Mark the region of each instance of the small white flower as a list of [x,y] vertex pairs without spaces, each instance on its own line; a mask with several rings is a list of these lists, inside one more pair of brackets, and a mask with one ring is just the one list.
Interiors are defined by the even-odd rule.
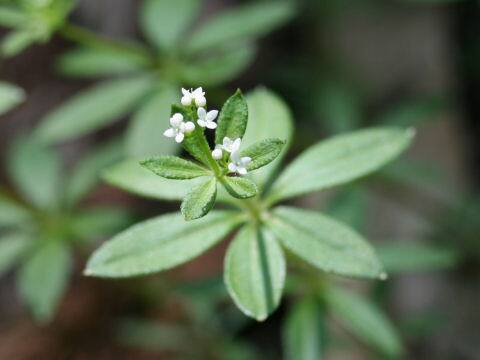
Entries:
[[226,137],[224,137],[222,147],[224,150],[230,153],[238,152],[239,149],[241,145],[241,139],[239,138],[232,140],[230,138]]
[[206,127],[210,129],[214,129],[218,126],[217,125],[214,121],[218,115],[218,111],[216,110],[212,110],[207,113],[205,109],[203,107],[199,107],[197,111],[198,116],[199,118],[196,122],[202,127]]
[[190,106],[191,105],[193,100],[193,96],[191,92],[190,91],[183,88],[182,87],[181,91],[183,95],[181,99],[181,101],[182,105],[186,106]]
[[219,160],[222,159],[223,155],[223,154],[222,150],[221,145],[217,145],[213,151],[212,152],[212,156],[215,160]]
[[249,157],[240,157],[239,152],[235,151],[236,152],[232,152],[230,158],[232,162],[229,163],[228,166],[229,171],[234,172],[236,172],[241,175],[246,175],[247,171],[246,166],[253,160]]
[[191,95],[195,101],[195,104],[200,107],[204,107],[206,104],[205,92],[203,91],[202,87],[199,87],[192,92]]
[[195,129],[195,126],[193,122],[183,122],[183,115],[179,113],[175,113],[170,119],[170,123],[171,127],[164,132],[164,136],[171,138],[175,138],[176,143],[181,143],[184,139],[184,133],[189,133]]

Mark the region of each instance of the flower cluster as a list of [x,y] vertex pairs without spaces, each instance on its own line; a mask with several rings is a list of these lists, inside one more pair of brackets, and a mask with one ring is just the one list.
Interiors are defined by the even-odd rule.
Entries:
[[[195,121],[201,128],[215,129],[218,127],[215,121],[218,115],[218,110],[212,110],[207,112],[205,108],[206,104],[206,100],[205,93],[201,87],[194,90],[187,90],[182,88],[182,94],[181,103],[183,106],[196,107],[197,109],[196,113],[199,118]],[[225,136],[222,144],[218,144],[212,152],[212,158],[218,161],[223,159],[223,150],[231,155],[229,157],[230,161],[227,167],[230,172],[242,175],[247,175],[247,165],[253,160],[249,157],[240,157],[241,137],[233,140]],[[184,122],[184,116],[180,113],[174,113],[170,119],[170,127],[164,133],[165,137],[174,138],[177,143],[181,143],[185,139],[185,134],[189,134],[195,130],[195,125],[192,121]]]

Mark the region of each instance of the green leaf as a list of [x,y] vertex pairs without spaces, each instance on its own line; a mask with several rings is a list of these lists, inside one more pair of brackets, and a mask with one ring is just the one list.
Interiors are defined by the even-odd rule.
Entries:
[[15,265],[25,253],[32,243],[30,239],[24,235],[19,233],[11,233],[13,234],[2,235],[0,238],[0,275],[2,275]]
[[0,54],[5,57],[11,57],[17,55],[28,47],[36,41],[36,36],[33,32],[25,30],[10,31],[3,39],[0,44]]
[[71,253],[69,249],[65,244],[58,242],[48,242],[39,247],[24,264],[20,271],[18,279],[19,290],[22,298],[32,313],[35,319],[40,323],[45,323],[51,321],[62,295],[66,288],[72,265]]
[[192,52],[206,49],[235,41],[250,39],[264,35],[285,23],[294,15],[295,10],[292,2],[282,1],[269,2],[255,3],[248,5],[231,9],[218,14],[193,33],[187,45],[188,50]]
[[324,271],[346,276],[384,279],[386,275],[373,249],[364,238],[348,227],[329,217],[315,212],[287,207],[278,207],[273,212],[273,216],[269,218],[267,224],[282,243],[287,248],[293,253],[308,263],[317,268]]
[[27,223],[32,220],[32,215],[29,210],[24,207],[15,201],[4,195],[0,192],[0,229],[4,228],[17,227],[25,227]]
[[176,90],[165,86],[153,94],[138,110],[134,115],[130,122],[125,135],[125,147],[127,156],[134,158],[142,159],[150,156],[163,155],[172,155],[178,153],[180,146],[174,141],[162,135],[164,131],[169,125],[168,121],[170,113],[170,106],[177,98]]
[[116,139],[95,149],[89,153],[77,164],[67,180],[65,195],[65,199],[68,206],[72,206],[79,202],[83,198],[92,190],[99,181],[101,172],[107,167],[111,165],[120,159],[122,155],[120,142]]
[[154,45],[159,48],[164,50],[176,47],[182,43],[184,33],[187,31],[199,11],[201,2],[198,0],[145,0],[142,7],[140,15],[140,25],[147,39]]
[[209,170],[190,161],[174,156],[162,156],[154,158],[141,161],[140,164],[145,168],[151,171],[157,175],[169,179],[175,179],[179,180],[192,179],[198,177],[211,175]]
[[255,170],[264,166],[268,164],[274,160],[280,153],[282,149],[285,144],[285,141],[278,139],[266,139],[256,143],[250,146],[241,152],[241,156],[248,156],[253,160],[248,164],[247,169],[249,171]]
[[182,181],[166,179],[158,176],[154,174],[140,165],[137,160],[127,160],[106,169],[102,174],[102,178],[108,183],[124,190],[144,197],[163,200],[182,200],[193,186],[200,184],[206,178],[201,178]]
[[2,5],[0,8],[0,25],[7,27],[16,27],[25,22],[27,18],[23,12],[17,8],[9,5]]
[[229,211],[212,211],[209,216],[195,221],[186,222],[179,213],[163,215],[138,224],[119,234],[102,245],[92,256],[89,260],[85,271],[86,275],[105,277],[125,277],[149,274],[169,269],[186,262],[200,255],[221,240],[238,225],[241,220],[237,213]]
[[376,246],[376,249],[379,257],[386,270],[390,273],[421,272],[422,271],[436,271],[453,267],[459,261],[459,255],[455,250],[425,244],[405,243],[394,243]]
[[269,232],[249,224],[243,228],[230,245],[226,254],[225,261],[224,280],[230,295],[240,310],[247,315],[259,321],[263,321],[278,307],[284,286],[286,271],[285,259],[282,250],[273,236]]
[[359,338],[379,350],[386,355],[394,357],[398,357],[402,352],[402,345],[399,337],[394,327],[383,313],[377,306],[366,299],[350,291],[343,290],[337,287],[328,287],[325,293],[327,304],[347,328]]
[[59,190],[61,187],[61,163],[57,153],[50,149],[39,145],[31,139],[22,137],[13,144],[10,150],[7,164],[10,177],[23,197],[37,207],[44,209],[49,209],[56,208],[59,203]]
[[217,182],[216,178],[212,178],[203,183],[192,188],[187,194],[183,200],[181,207],[181,211],[186,221],[194,220],[202,217],[206,215],[212,208],[215,203],[216,196],[217,190]]
[[129,74],[142,71],[149,66],[148,61],[142,56],[135,52],[131,52],[124,49],[110,48],[89,48],[81,47],[69,51],[61,55],[57,61],[56,66],[57,70],[63,74],[68,76],[86,78],[95,78],[103,76],[107,76],[123,74]]
[[321,190],[349,182],[373,172],[399,156],[410,145],[415,131],[393,128],[373,128],[354,132],[344,135],[338,135],[311,147],[297,158],[287,167],[271,190],[271,201],[275,202],[307,193]]
[[90,133],[106,126],[130,112],[133,109],[152,87],[152,78],[143,76],[133,78],[114,80],[104,82],[80,93],[76,95],[44,117],[35,134],[38,139],[46,143],[56,143],[72,139]]
[[233,44],[229,44],[214,52],[209,52],[204,56],[194,56],[191,61],[182,66],[182,77],[186,83],[194,85],[201,84],[204,86],[214,86],[219,85],[234,79],[242,73],[254,60],[256,53],[256,48],[253,44],[247,43]]
[[9,111],[25,100],[25,93],[22,89],[15,85],[6,82],[0,81],[0,115],[1,115]]
[[97,207],[85,209],[74,213],[69,223],[69,227],[72,234],[73,240],[80,240],[84,242],[88,242],[109,236],[110,236],[119,231],[125,229],[126,226],[131,224],[132,218],[131,214],[125,209],[114,207],[97,206]]
[[[289,109],[282,99],[266,88],[260,87],[247,95],[248,111],[249,111],[248,124],[242,143],[242,147],[246,148],[258,142],[271,137],[282,139],[287,142],[280,154],[273,162],[251,174],[256,184],[260,187],[264,186],[280,163],[287,151],[289,146],[293,131],[292,117]],[[276,125],[272,126],[272,119]]]
[[242,138],[246,130],[248,119],[248,108],[247,103],[240,90],[237,90],[235,94],[228,99],[223,106],[218,119],[218,124],[216,132],[215,143],[218,144],[222,144],[224,137],[228,137],[233,140],[238,138]]
[[324,320],[320,305],[314,298],[307,298],[294,304],[288,314],[282,329],[282,340],[284,352],[284,359],[289,360],[319,360],[323,358],[322,351],[324,348],[323,338],[324,332]]
[[247,178],[241,177],[232,177],[226,176],[222,178],[222,184],[231,196],[240,199],[245,199],[253,197],[258,193],[258,189],[254,182],[253,182]]

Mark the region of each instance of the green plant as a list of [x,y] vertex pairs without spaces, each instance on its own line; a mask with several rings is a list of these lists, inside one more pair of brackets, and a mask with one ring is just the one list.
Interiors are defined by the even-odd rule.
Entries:
[[[250,178],[258,185],[258,194],[252,199],[234,200],[228,195],[218,196],[217,201],[236,207],[236,210],[215,210],[202,219],[187,222],[178,214],[166,214],[136,225],[104,244],[89,260],[85,273],[92,276],[123,277],[148,274],[177,266],[199,255],[234,231],[239,229],[226,254],[224,279],[228,290],[235,303],[245,314],[262,321],[278,306],[285,282],[286,266],[284,250],[316,268],[326,272],[347,276],[384,279],[386,275],[371,246],[355,231],[329,217],[312,211],[276,205],[285,200],[345,183],[366,175],[392,160],[405,150],[412,138],[413,131],[396,128],[374,128],[339,136],[313,146],[295,160],[273,182],[271,177],[285,151],[278,158]],[[243,143],[252,144],[268,136],[274,136],[289,142],[292,129],[289,111],[280,99],[267,90],[260,88],[247,97],[249,111],[248,124]],[[129,169],[114,168],[105,175],[109,179],[132,191],[168,199],[183,198],[195,179],[182,181],[151,177],[141,182],[137,181],[142,175],[131,173]],[[227,119],[220,114],[217,134],[226,121],[231,129],[243,128],[243,115]],[[234,106],[243,114],[243,101]],[[187,145],[186,149],[198,158],[197,152]],[[162,190],[169,195],[161,197]],[[192,112],[183,116],[194,116]],[[276,126],[269,126],[273,120]]]
[[17,285],[21,298],[36,320],[41,323],[48,322],[54,316],[56,308],[66,288],[73,264],[73,248],[80,249],[95,240],[109,235],[127,225],[130,220],[129,214],[121,209],[101,205],[91,206],[81,206],[81,201],[89,192],[97,182],[98,170],[114,161],[118,155],[118,143],[110,144],[89,154],[84,160],[80,161],[65,181],[58,155],[51,150],[39,145],[29,137],[23,137],[15,141],[10,150],[7,162],[7,169],[16,192],[2,189],[0,193],[0,275],[17,266]]

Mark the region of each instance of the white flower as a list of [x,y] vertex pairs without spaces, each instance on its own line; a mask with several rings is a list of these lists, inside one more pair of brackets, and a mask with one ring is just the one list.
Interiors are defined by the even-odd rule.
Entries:
[[194,122],[183,122],[183,115],[179,113],[175,113],[170,119],[170,123],[171,127],[164,132],[164,136],[171,138],[175,138],[176,143],[181,143],[184,138],[184,134],[192,132],[195,128]]
[[222,148],[221,145],[217,145],[213,151],[212,152],[212,157],[216,160],[220,160],[223,156]]
[[190,91],[183,88],[182,87],[181,91],[183,95],[181,99],[181,101],[182,105],[186,106],[190,106],[193,100],[193,96],[191,92]]
[[199,107],[204,107],[206,104],[205,92],[203,91],[202,87],[199,87],[192,92],[191,95],[195,101],[195,104]]
[[238,152],[239,149],[241,145],[241,139],[239,138],[232,140],[229,138],[224,136],[223,143],[221,146],[224,150],[230,153]]
[[246,175],[247,171],[246,166],[253,160],[249,157],[240,157],[239,152],[235,151],[236,152],[232,152],[230,158],[232,162],[228,164],[228,170],[232,172],[236,172],[241,175]]
[[205,109],[203,107],[199,107],[197,111],[198,116],[199,118],[196,122],[202,127],[206,127],[210,129],[214,129],[218,126],[217,125],[214,121],[218,115],[218,111],[216,110],[212,110],[207,113]]

